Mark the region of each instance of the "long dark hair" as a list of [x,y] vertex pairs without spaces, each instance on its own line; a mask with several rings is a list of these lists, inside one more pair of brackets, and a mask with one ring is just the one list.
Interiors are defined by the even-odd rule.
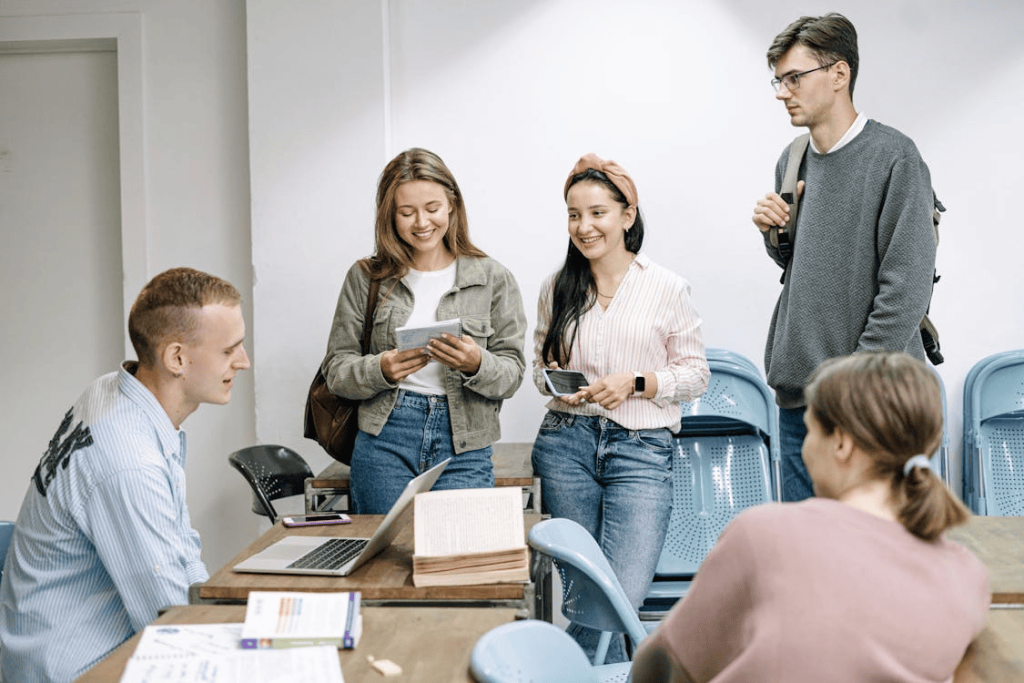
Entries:
[[[542,357],[545,365],[554,360],[563,368],[568,365],[572,347],[575,341],[580,317],[592,307],[596,300],[596,286],[589,261],[573,243],[570,237],[565,263],[555,276],[553,289],[551,322],[542,347]],[[574,176],[569,187],[581,182],[589,182],[605,187],[615,201],[621,204],[624,209],[630,205],[623,194],[603,172],[590,168]],[[627,251],[635,254],[639,252],[644,238],[644,223],[638,206],[633,226],[624,234],[624,244]]]

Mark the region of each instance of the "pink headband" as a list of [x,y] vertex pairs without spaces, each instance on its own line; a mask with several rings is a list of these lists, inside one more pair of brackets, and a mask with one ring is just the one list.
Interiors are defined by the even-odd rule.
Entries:
[[590,169],[604,173],[616,188],[620,190],[630,206],[638,206],[638,198],[636,186],[626,171],[614,161],[608,160],[603,160],[593,153],[588,153],[579,159],[570,173],[566,181],[563,194],[566,199],[573,177]]

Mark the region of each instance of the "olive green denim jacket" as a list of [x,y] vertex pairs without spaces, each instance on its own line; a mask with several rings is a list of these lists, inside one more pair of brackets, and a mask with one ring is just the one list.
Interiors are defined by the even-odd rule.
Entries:
[[[471,336],[481,349],[481,365],[473,376],[445,367],[445,389],[450,414],[454,452],[459,453],[484,447],[500,438],[499,412],[503,399],[510,398],[520,386],[525,372],[524,343],[527,324],[518,286],[512,274],[491,258],[459,257],[457,261],[454,287],[442,297],[437,312],[437,320],[461,318],[464,334]],[[395,330],[407,322],[413,307],[413,294],[405,282],[391,279],[382,282],[371,334],[369,354],[361,355],[360,344],[370,280],[357,263],[350,268],[340,292],[325,358],[322,367],[329,389],[339,396],[361,400],[358,422],[360,430],[376,436],[384,426],[396,401],[399,386],[387,382],[381,371],[380,355],[396,346]]]

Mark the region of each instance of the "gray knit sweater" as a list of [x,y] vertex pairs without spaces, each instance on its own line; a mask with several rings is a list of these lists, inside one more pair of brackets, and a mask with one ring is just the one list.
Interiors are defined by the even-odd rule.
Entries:
[[[787,266],[785,282],[770,324],[765,353],[766,376],[780,406],[791,409],[805,404],[802,391],[814,369],[826,359],[866,350],[906,351],[919,358],[925,358],[918,327],[930,300],[936,247],[931,218],[933,199],[929,172],[913,142],[899,131],[871,120],[851,142],[831,154],[818,154],[809,148],[799,175],[806,183],[800,206],[795,253]],[[776,164],[776,191],[780,190],[788,159],[788,146]],[[765,234],[765,244],[770,256],[777,257]]]

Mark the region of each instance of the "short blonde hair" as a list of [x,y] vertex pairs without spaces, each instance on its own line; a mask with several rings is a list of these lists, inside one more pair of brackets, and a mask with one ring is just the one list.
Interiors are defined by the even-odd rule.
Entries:
[[191,268],[181,267],[168,270],[154,277],[142,290],[133,304],[129,315],[128,324],[129,335],[140,364],[145,367],[155,367],[160,346],[170,341],[195,342],[199,327],[197,314],[201,308],[207,305],[220,304],[231,306],[240,305],[241,297],[236,288],[225,280]]

